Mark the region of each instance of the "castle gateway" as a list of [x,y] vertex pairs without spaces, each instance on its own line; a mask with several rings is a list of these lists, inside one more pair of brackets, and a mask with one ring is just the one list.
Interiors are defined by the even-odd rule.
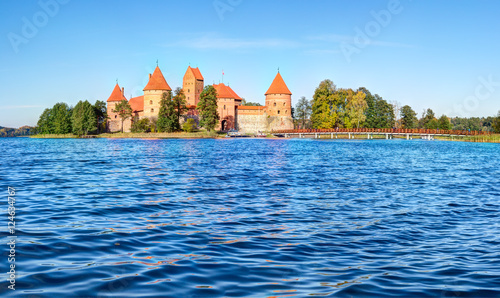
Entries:
[[[243,106],[241,97],[230,87],[222,83],[213,85],[217,92],[218,111],[220,119],[216,129],[224,131],[235,129],[243,133],[269,132],[275,130],[293,129],[291,94],[279,71],[265,94],[265,106]],[[149,80],[143,91],[144,95],[132,98],[128,101],[133,111],[133,117],[124,121],[123,126],[123,132],[129,132],[133,122],[145,118],[155,121],[159,113],[162,94],[172,90],[163,75],[158,65],[153,73],[149,75]],[[204,88],[204,78],[198,68],[188,67],[183,79],[183,90],[186,97],[186,104],[188,109],[183,118],[194,118],[198,123],[198,113],[196,107],[200,99],[200,95]],[[122,122],[118,114],[113,112],[117,103],[123,100],[127,100],[124,94],[124,90],[117,83],[107,101],[107,111],[109,118],[107,125],[108,132],[117,132],[122,131]]]

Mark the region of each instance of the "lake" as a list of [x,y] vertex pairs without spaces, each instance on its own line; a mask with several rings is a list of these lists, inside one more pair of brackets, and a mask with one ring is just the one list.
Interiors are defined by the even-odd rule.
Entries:
[[9,247],[4,237],[0,263],[2,275],[0,296],[28,295],[32,297],[219,297],[394,296],[485,297],[500,296],[500,145],[413,140],[378,140],[238,139],[194,140],[67,139],[63,140],[12,138],[0,140],[3,235],[7,235],[7,215],[8,187],[15,187],[16,229],[15,266],[16,270],[15,291],[7,289]]

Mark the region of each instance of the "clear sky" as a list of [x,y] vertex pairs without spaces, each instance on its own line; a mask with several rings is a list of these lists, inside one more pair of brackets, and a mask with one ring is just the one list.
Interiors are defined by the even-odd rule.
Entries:
[[220,83],[224,69],[224,79],[242,98],[264,104],[265,93],[279,69],[293,96],[293,105],[302,96],[311,99],[315,89],[323,79],[331,79],[339,88],[365,87],[389,101],[409,105],[420,115],[423,109],[432,108],[437,116],[494,116],[500,108],[500,1],[388,0],[263,1],[259,0],[108,1],[82,0],[1,0],[0,5],[0,126],[17,127],[24,125],[35,125],[42,110],[58,102],[74,105],[80,100],[107,100],[117,80],[125,90],[126,97],[142,95],[142,91],[158,60],[160,67],[171,88],[181,87],[183,74],[189,65],[200,68],[207,84]]

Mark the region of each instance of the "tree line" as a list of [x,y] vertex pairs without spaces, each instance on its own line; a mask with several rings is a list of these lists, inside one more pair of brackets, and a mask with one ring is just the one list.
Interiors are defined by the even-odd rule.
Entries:
[[321,129],[342,128],[405,128],[409,129],[422,128],[426,129],[496,131],[500,133],[500,110],[496,117],[478,118],[450,118],[442,114],[438,119],[432,109],[426,109],[418,119],[417,114],[409,105],[402,106],[397,102],[389,103],[377,94],[373,94],[366,88],[362,87],[356,90],[339,88],[330,80],[323,80],[317,88],[311,100],[301,97],[295,107],[294,120],[296,128],[302,129],[307,128]]
[[108,118],[106,110],[106,103],[99,100],[93,105],[86,101],[79,101],[75,107],[71,107],[67,104],[63,102],[57,103],[51,108],[45,109],[39,118],[35,131],[38,134],[73,134],[78,135],[97,134],[105,131],[106,119]]

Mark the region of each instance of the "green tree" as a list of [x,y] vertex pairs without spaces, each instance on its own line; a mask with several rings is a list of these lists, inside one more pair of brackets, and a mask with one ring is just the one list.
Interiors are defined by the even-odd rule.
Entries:
[[339,119],[339,115],[337,113],[337,106],[336,104],[339,98],[335,97],[336,87],[334,83],[330,80],[323,80],[320,84],[316,89],[313,98],[312,103],[311,120],[313,128],[333,128]]
[[72,132],[71,122],[71,118],[72,110],[66,103],[58,103],[53,106],[51,114],[51,120],[54,134],[68,134]]
[[299,123],[300,128],[306,128],[306,124],[307,124],[311,116],[312,109],[311,102],[307,100],[305,96],[301,97],[296,105],[295,111],[295,115]]
[[47,109],[46,108],[42,114],[41,114],[37,123],[37,127],[36,129],[38,134],[51,134],[54,132],[52,116],[52,109],[48,108]]
[[72,130],[73,134],[80,135],[86,135],[90,132],[97,131],[97,118],[94,107],[87,101],[79,101],[73,109],[72,116]]
[[124,121],[132,117],[132,113],[133,111],[128,101],[124,99],[118,103],[112,111],[118,114],[121,120],[121,124],[122,132],[123,134],[123,131]]
[[408,129],[415,129],[418,123],[418,120],[416,116],[417,114],[410,106],[406,105],[401,108],[401,117],[402,127]]
[[137,119],[136,118],[132,125],[131,130],[132,132],[137,133],[143,133],[148,131],[150,127],[150,121],[148,118],[144,118],[139,120]]
[[447,116],[443,115],[439,118],[438,123],[438,128],[444,130],[451,130],[452,126],[452,125],[449,118]]
[[182,88],[177,88],[175,91],[175,95],[172,99],[174,107],[176,111],[176,125],[175,130],[180,130],[180,120],[182,115],[188,110],[186,104],[185,95]]
[[198,102],[197,109],[199,111],[200,119],[200,126],[203,127],[209,131],[212,131],[218,123],[219,119],[217,100],[217,91],[211,84],[205,87],[200,96],[200,101]]
[[106,120],[109,118],[107,114],[107,109],[106,102],[97,100],[93,107],[94,109],[97,120],[98,133],[100,133],[105,132],[106,128]]
[[172,99],[172,93],[173,92],[169,91],[162,94],[162,98],[160,102],[160,109],[158,117],[157,126],[157,130],[160,132],[172,132],[178,129],[178,125],[177,112],[175,108],[175,104]]
[[357,89],[365,94],[365,100],[367,104],[367,108],[365,110],[365,114],[366,118],[364,122],[363,126],[367,128],[390,128],[394,127],[396,122],[395,115],[394,106],[390,104],[385,100],[377,94],[373,95],[369,90],[364,87]]
[[435,115],[432,109],[428,109],[424,111],[422,117],[419,121],[419,126],[420,128],[431,129],[436,129],[432,127],[435,127],[437,122],[438,121],[433,121],[431,120],[435,120]]
[[494,132],[499,133],[500,133],[500,110],[497,115],[497,117],[495,117],[492,121],[492,128]]
[[196,127],[195,119],[189,118],[183,123],[182,128],[185,132],[190,132],[188,133],[195,131]]

